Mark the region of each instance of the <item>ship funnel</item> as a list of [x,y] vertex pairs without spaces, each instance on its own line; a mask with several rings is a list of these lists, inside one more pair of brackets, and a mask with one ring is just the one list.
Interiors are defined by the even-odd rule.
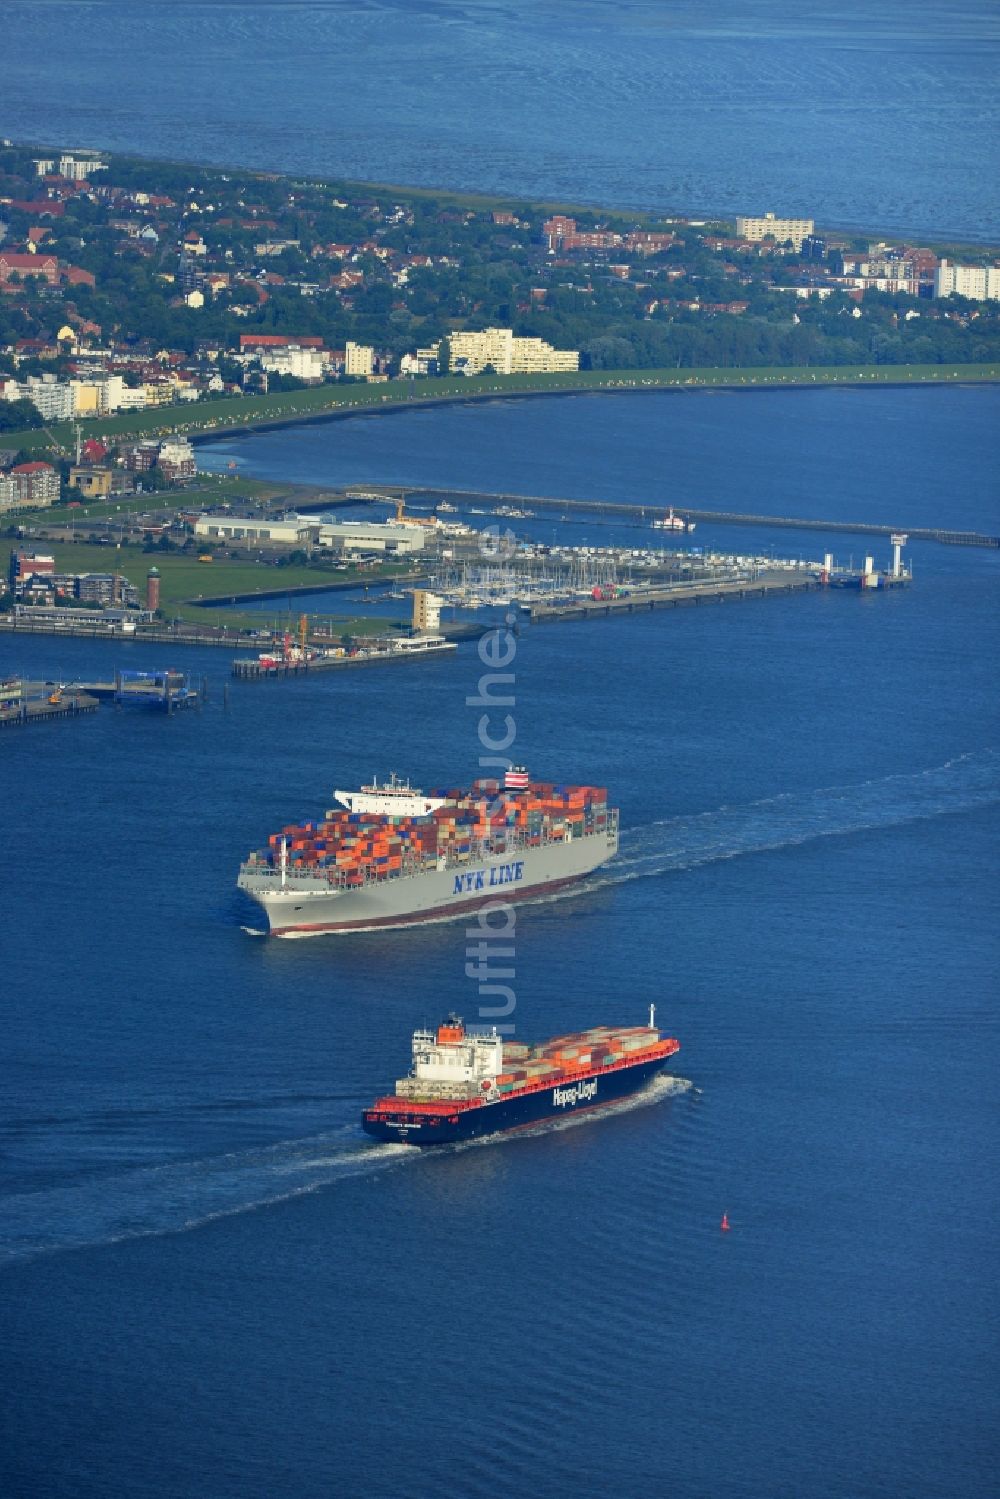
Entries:
[[504,773],[504,790],[527,790],[530,784],[530,776],[525,767],[512,767]]

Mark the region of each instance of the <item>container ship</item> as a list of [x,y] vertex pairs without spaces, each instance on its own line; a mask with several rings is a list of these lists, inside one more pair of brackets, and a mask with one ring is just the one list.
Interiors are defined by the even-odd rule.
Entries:
[[377,1139],[423,1146],[441,1144],[507,1131],[597,1108],[634,1093],[663,1067],[680,1046],[677,1039],[662,1036],[655,1026],[655,1007],[650,1005],[648,1026],[630,1028],[602,1027],[558,1037],[536,1047],[504,1040],[494,1029],[470,1032],[454,1013],[434,1031],[419,1028],[412,1037],[412,1072],[396,1081],[394,1094],[377,1099],[362,1115],[363,1130]]
[[335,806],[322,819],[284,828],[241,865],[237,885],[265,909],[270,935],[288,937],[350,932],[448,919],[495,901],[509,903],[562,887],[587,875],[618,852],[618,811],[608,806],[606,788],[533,781],[522,767],[506,772],[502,785],[495,779],[479,779],[467,790],[452,788],[424,792],[393,776],[355,791],[334,791]]

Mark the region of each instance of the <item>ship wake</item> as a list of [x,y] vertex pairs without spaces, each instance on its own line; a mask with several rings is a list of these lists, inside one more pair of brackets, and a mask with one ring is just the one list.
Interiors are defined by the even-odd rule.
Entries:
[[[104,1246],[134,1239],[189,1232],[221,1219],[251,1212],[333,1187],[350,1178],[373,1175],[402,1165],[495,1144],[512,1136],[500,1134],[425,1150],[403,1143],[376,1143],[360,1137],[356,1125],[344,1125],[336,1130],[260,1148],[159,1165],[129,1168],[74,1184],[6,1196],[2,1200],[2,1230],[0,1234],[0,1268],[48,1254]],[[663,1074],[632,1096],[566,1118],[544,1121],[512,1133],[515,1139],[548,1133],[657,1104],[692,1087],[688,1081]]]
[[[792,792],[738,806],[664,820],[644,827],[622,830],[619,855],[575,888],[593,888],[697,867],[706,864],[803,844],[819,839],[877,831],[928,819],[982,809],[1000,803],[1000,752],[986,750],[964,755],[927,770],[805,792]],[[547,898],[560,899],[558,891]]]
[[155,1166],[128,1169],[75,1184],[3,1197],[0,1237],[0,1267],[48,1253],[99,1246],[136,1238],[189,1231],[221,1218],[248,1212],[326,1188],[349,1178],[383,1171],[421,1154],[415,1146],[378,1144],[359,1139],[357,1128],[348,1124],[337,1130],[268,1147]]

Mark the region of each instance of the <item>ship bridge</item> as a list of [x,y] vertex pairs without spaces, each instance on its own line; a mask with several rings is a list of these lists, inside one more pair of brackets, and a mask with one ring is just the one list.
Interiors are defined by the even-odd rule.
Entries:
[[403,781],[393,773],[382,785],[374,777],[371,785],[363,786],[358,791],[334,790],[334,799],[352,813],[363,813],[383,815],[391,817],[414,817],[425,816],[445,804],[445,799],[437,796],[427,796],[418,788],[413,788],[408,780]]
[[460,1018],[452,1016],[435,1030],[424,1029],[414,1032],[412,1045],[413,1075],[421,1081],[443,1083],[465,1083],[486,1081],[497,1078],[503,1069],[503,1040],[494,1028],[491,1032],[468,1032]]

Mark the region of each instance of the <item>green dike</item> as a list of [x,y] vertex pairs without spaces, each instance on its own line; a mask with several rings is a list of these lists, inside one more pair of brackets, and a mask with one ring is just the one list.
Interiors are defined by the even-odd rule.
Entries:
[[[208,626],[224,626],[233,630],[270,627],[277,620],[281,627],[297,627],[303,609],[296,608],[294,595],[288,600],[286,591],[298,588],[320,589],[331,583],[372,582],[399,575],[402,568],[331,575],[327,571],[292,565],[280,567],[248,561],[217,558],[210,563],[200,563],[195,556],[156,551],[147,552],[135,545],[100,547],[85,543],[38,543],[55,558],[58,572],[121,572],[143,595],[147,572],[154,564],[160,573],[160,608],[165,617]],[[280,589],[268,611],[241,611],[239,607],[203,605],[198,601],[203,597],[219,599]],[[378,633],[387,624],[349,615],[324,616],[324,622],[329,618],[336,633]],[[408,606],[398,605],[405,615]]]
[[[553,394],[711,388],[746,389],[761,388],[812,389],[833,384],[860,387],[997,382],[1000,378],[1000,365],[994,364],[959,364],[655,370],[633,369],[547,374],[423,379],[377,384],[327,385],[266,396],[215,399],[108,418],[88,420],[82,424],[84,436],[126,438],[182,434],[198,440],[251,428],[362,414],[390,413],[414,406],[469,400]],[[3,445],[38,454],[60,448],[68,456],[74,440],[70,422],[48,428],[3,434]]]

